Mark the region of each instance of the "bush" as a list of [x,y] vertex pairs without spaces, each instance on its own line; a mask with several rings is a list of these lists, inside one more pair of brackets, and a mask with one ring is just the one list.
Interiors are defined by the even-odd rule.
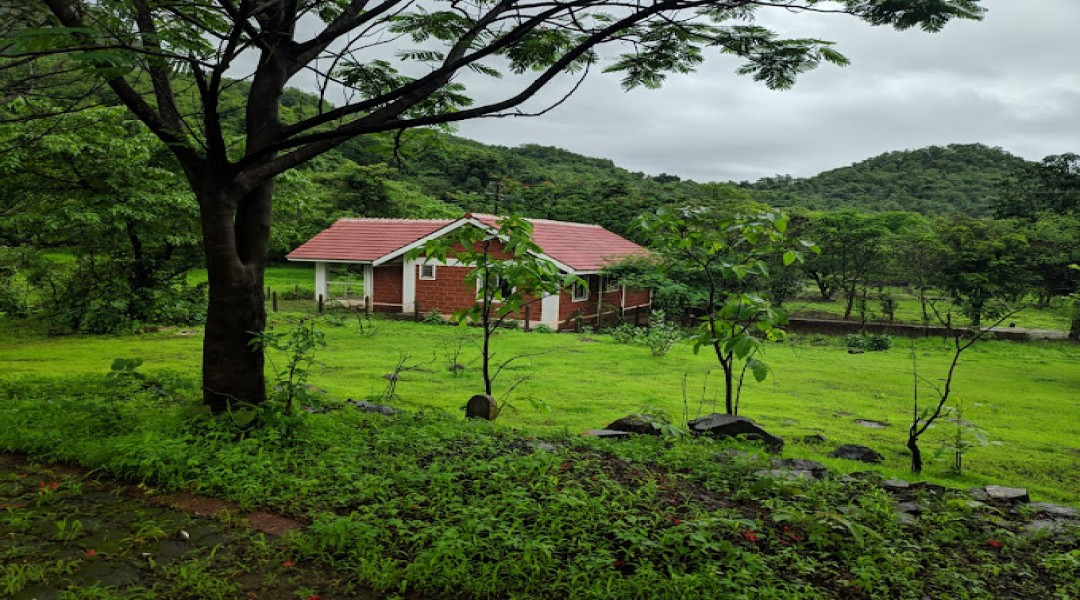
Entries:
[[532,331],[536,333],[541,333],[545,334],[556,333],[556,330],[547,325],[543,324],[538,324],[532,328]]
[[133,332],[147,325],[192,325],[204,322],[206,315],[206,294],[204,286],[190,287],[184,283],[162,282],[151,288],[134,288],[128,280],[129,273],[122,260],[96,264],[91,259],[81,259],[71,271],[54,266],[30,274],[33,284],[45,293],[44,309],[47,320],[74,332],[99,334]]
[[848,348],[857,348],[869,351],[886,351],[890,349],[893,343],[890,336],[879,334],[872,335],[868,334],[848,334],[845,338],[845,343]]
[[422,320],[423,323],[437,325],[444,325],[447,323],[443,318],[441,313],[437,307],[427,312],[426,312]]
[[622,344],[630,344],[638,341],[641,335],[639,328],[629,323],[623,323],[609,330],[609,332],[615,342]]
[[641,337],[641,343],[648,347],[654,356],[663,356],[671,349],[676,342],[683,338],[683,333],[675,323],[666,320],[665,315],[662,311],[653,311],[650,316],[650,325]]

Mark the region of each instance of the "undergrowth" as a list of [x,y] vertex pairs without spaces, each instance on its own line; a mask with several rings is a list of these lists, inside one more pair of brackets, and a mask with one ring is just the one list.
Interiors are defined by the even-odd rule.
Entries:
[[454,598],[986,598],[1067,598],[1080,596],[1080,572],[1073,539],[1015,535],[992,510],[956,494],[924,496],[922,516],[913,524],[901,523],[891,498],[869,480],[780,482],[754,475],[768,463],[762,450],[699,440],[667,440],[646,436],[613,444],[566,434],[540,440],[488,422],[468,422],[432,410],[386,418],[345,407],[323,414],[299,414],[287,437],[273,428],[246,430],[208,416],[197,406],[195,383],[165,372],[134,382],[118,398],[106,377],[5,381],[0,387],[0,449],[81,465],[169,490],[191,490],[232,500],[245,508],[266,507],[311,522],[303,532],[288,535],[295,557],[326,561],[382,593]]

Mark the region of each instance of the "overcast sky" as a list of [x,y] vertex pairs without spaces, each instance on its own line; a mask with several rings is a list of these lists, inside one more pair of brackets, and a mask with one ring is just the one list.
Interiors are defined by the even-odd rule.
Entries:
[[[827,65],[803,76],[793,90],[776,92],[734,73],[736,61],[717,55],[693,75],[671,77],[661,90],[622,91],[617,76],[595,73],[568,102],[539,118],[481,119],[460,125],[459,135],[489,143],[511,146],[529,143],[557,146],[590,156],[609,158],[622,167],[651,174],[664,172],[700,181],[749,180],[776,174],[803,176],[846,165],[886,151],[956,143],[984,143],[1035,160],[1050,154],[1080,151],[1080,0],[983,0],[989,12],[982,22],[954,22],[938,34],[869,27],[850,17],[806,14],[773,16],[767,23],[787,35],[833,40],[853,64],[845,68]],[[549,99],[566,90],[551,89]]]

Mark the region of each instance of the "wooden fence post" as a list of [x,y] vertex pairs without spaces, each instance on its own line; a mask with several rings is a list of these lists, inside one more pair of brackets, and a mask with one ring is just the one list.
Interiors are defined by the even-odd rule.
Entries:
[[319,294],[317,300],[318,300],[317,305],[317,311],[319,315],[323,314],[324,310],[324,298],[322,294]]
[[370,317],[372,310],[372,302],[370,296],[364,296],[364,311],[366,317]]
[[272,308],[273,312],[277,312],[278,310],[278,299],[276,291],[273,291],[271,296],[272,300]]
[[641,307],[640,305],[634,308],[634,323],[635,327],[640,326]]
[[421,321],[421,308],[419,302],[414,302],[414,321],[418,322]]
[[531,317],[531,308],[528,304],[524,308],[524,332],[530,332],[531,330],[530,315]]
[[582,314],[579,309],[575,315],[576,330],[577,334],[582,332]]

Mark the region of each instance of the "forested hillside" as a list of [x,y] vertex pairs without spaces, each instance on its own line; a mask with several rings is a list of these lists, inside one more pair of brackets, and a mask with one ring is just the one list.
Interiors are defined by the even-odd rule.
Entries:
[[[653,176],[624,170],[609,160],[587,157],[553,147],[526,145],[515,148],[493,146],[448,135],[429,132],[407,136],[398,157],[398,177],[415,184],[431,197],[471,210],[505,210],[517,210],[539,217],[593,221],[618,228],[640,210],[709,195],[700,184],[664,174]],[[927,214],[966,213],[975,216],[987,216],[1006,185],[1032,163],[1001,149],[978,144],[953,145],[890,152],[804,179],[781,175],[736,184],[748,198],[774,206],[799,206],[814,209],[853,208],[870,211],[911,211]],[[352,144],[343,150],[344,155],[364,165],[387,160],[386,149],[369,142]]]
[[784,176],[764,178],[749,186],[756,198],[773,206],[800,206],[817,209],[851,208],[874,211],[904,210],[930,214],[946,214],[962,212],[976,216],[988,216],[995,199],[1008,181],[1018,176],[1030,163],[1000,148],[994,148],[979,144],[954,144],[946,146],[933,146],[920,149],[890,152],[844,167],[827,171],[810,178],[795,178]]

